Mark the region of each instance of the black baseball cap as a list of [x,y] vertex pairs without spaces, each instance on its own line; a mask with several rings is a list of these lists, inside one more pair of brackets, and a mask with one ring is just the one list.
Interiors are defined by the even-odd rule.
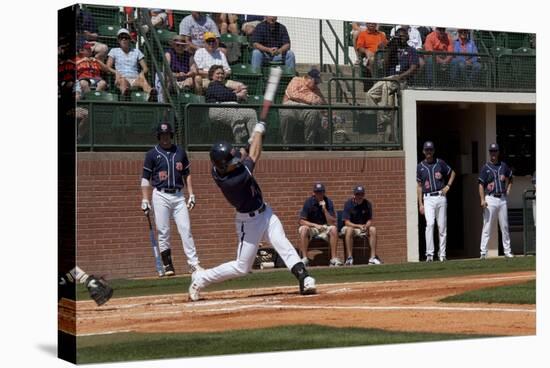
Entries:
[[354,188],[354,194],[364,194],[365,192],[365,190],[363,186],[359,185]]
[[499,151],[499,145],[496,143],[491,143],[489,146],[489,151]]
[[313,192],[325,192],[325,188],[323,184],[319,182],[317,183],[315,183],[313,188]]
[[315,68],[313,68],[306,74],[314,80],[316,84],[320,84],[321,82],[321,74],[319,70]]
[[430,149],[433,150],[434,150],[434,143],[431,141],[426,141],[423,145],[423,149],[426,150]]

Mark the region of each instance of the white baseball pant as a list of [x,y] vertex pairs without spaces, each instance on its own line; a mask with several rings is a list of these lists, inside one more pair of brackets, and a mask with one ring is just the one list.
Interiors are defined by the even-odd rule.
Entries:
[[499,198],[492,196],[486,195],[485,200],[487,204],[487,207],[483,209],[483,227],[481,237],[480,251],[482,255],[487,255],[487,246],[494,223],[497,218],[500,226],[502,237],[504,252],[507,254],[511,253],[511,247],[509,229],[508,224],[507,203],[506,195],[503,194],[503,196]]
[[279,219],[273,212],[270,206],[266,204],[267,207],[265,211],[252,217],[245,213],[237,213],[235,221],[236,228],[239,241],[236,260],[225,263],[213,268],[198,272],[195,281],[200,288],[206,287],[210,284],[215,283],[245,275],[250,272],[256,256],[259,242],[263,240],[270,243],[282,258],[286,266],[291,270],[293,266],[301,261],[295,249],[286,236],[282,225]]
[[434,234],[433,236],[435,221],[437,221],[439,236],[439,257],[446,257],[447,218],[446,214],[447,208],[447,198],[442,195],[437,196],[424,196],[424,210],[426,222],[425,236],[426,242],[426,256],[434,256]]
[[154,188],[152,197],[152,201],[155,218],[155,222],[158,234],[158,241],[160,253],[170,248],[170,217],[173,216],[175,222],[182,241],[184,251],[187,257],[188,264],[193,266],[199,263],[194,241],[191,232],[189,214],[184,194],[180,191],[172,194],[159,191]]

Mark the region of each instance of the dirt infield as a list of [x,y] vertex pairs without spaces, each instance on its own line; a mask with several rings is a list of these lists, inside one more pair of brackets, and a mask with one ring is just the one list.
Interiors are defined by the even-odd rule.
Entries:
[[[77,302],[77,336],[122,332],[206,332],[302,324],[317,324],[339,327],[349,326],[404,331],[473,334],[515,335],[532,335],[536,333],[536,320],[535,305],[442,303],[437,301],[442,298],[480,288],[508,285],[535,279],[535,271],[487,275],[417,280],[344,283],[318,285],[318,294],[309,296],[298,295],[297,286],[209,292],[202,292],[200,302],[188,302],[186,293],[173,295],[138,297],[114,299],[99,308],[91,301]],[[63,299],[59,307],[61,328],[67,332],[74,334],[66,323],[74,312],[75,303]]]

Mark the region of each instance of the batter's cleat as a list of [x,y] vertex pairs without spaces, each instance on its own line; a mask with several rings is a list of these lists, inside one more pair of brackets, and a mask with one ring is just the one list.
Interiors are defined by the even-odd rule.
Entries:
[[190,265],[191,273],[193,273],[197,271],[204,271],[204,268],[201,267],[199,263],[192,265]]
[[303,286],[301,285],[300,289],[300,293],[303,295],[308,295],[317,293],[316,292],[316,287],[315,280],[312,276],[308,276],[304,278],[303,282]]
[[509,252],[511,253],[505,253],[504,257],[507,258],[514,258],[514,257],[513,253]]
[[174,276],[175,274],[174,268],[172,263],[171,265],[171,263],[167,265],[163,265],[164,271],[164,275],[167,276]]
[[480,258],[480,260],[485,260],[487,259],[487,255],[483,253],[481,253]]
[[343,264],[340,259],[339,259],[335,257],[335,258],[330,259],[329,266],[332,267],[338,267],[343,265]]
[[439,256],[439,260],[440,262],[444,262],[448,260],[447,259],[446,256],[442,255],[444,256]]
[[432,255],[428,255],[427,257],[426,255],[426,262],[433,262],[433,257]]
[[190,302],[191,301],[198,301],[200,298],[200,288],[197,282],[197,280],[200,271],[197,271],[192,274],[191,279],[191,283],[189,287],[188,293]]
[[378,256],[373,256],[375,257],[371,257],[368,262],[369,265],[379,265],[383,263],[379,258]]
[[353,256],[352,258],[351,256],[347,258],[344,264],[346,266],[352,266],[353,264]]
[[306,267],[309,266],[309,258],[307,257],[303,257],[301,260],[301,261]]

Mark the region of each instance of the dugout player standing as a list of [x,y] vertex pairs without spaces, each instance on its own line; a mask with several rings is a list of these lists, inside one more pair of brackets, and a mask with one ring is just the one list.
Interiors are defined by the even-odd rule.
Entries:
[[248,274],[252,267],[256,256],[259,242],[263,240],[270,242],[286,265],[299,281],[300,294],[314,294],[316,289],[315,279],[310,276],[300,259],[294,247],[287,238],[281,223],[268,204],[264,202],[263,196],[260,188],[252,173],[261,155],[263,136],[266,126],[260,122],[255,125],[248,156],[241,160],[232,145],[226,142],[219,142],[214,144],[210,152],[210,156],[213,166],[211,173],[214,181],[218,186],[226,199],[236,209],[235,224],[239,241],[236,260],[225,263],[213,268],[194,272],[189,290],[189,297],[192,302],[198,300],[200,290],[208,285]]
[[497,143],[491,143],[489,149],[490,161],[484,164],[480,171],[478,182],[480,200],[483,211],[483,227],[481,236],[480,253],[480,259],[487,259],[487,247],[494,223],[497,218],[500,226],[505,257],[510,258],[515,257],[512,253],[508,223],[507,202],[507,197],[510,193],[513,178],[511,169],[507,164],[499,160],[499,147]]
[[[142,197],[141,208],[147,215],[151,208],[149,200],[151,190],[153,186],[152,199],[156,226],[158,233],[158,242],[164,269],[165,275],[170,276],[175,274],[171,256],[170,239],[170,216],[173,216],[181,238],[188,263],[192,271],[201,269],[190,227],[189,211],[195,207],[195,197],[193,193],[189,161],[185,150],[176,145],[172,144],[173,132],[171,124],[163,122],[157,126],[157,138],[160,143],[146,153],[141,183]],[[186,185],[189,196],[187,204],[182,190]]]
[[442,159],[434,158],[434,144],[430,141],[426,141],[423,146],[423,153],[426,158],[417,165],[417,193],[419,209],[420,213],[425,216],[426,222],[425,238],[426,240],[426,262],[432,262],[434,254],[434,243],[433,234],[435,221],[437,221],[439,236],[439,260],[442,262],[446,261],[447,212],[447,200],[446,195],[452,185],[455,178],[455,172]]

